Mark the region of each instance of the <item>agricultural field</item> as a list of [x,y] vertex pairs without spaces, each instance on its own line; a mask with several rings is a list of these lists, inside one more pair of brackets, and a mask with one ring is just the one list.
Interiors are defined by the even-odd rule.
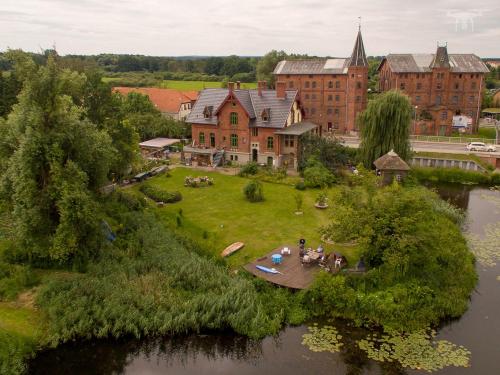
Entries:
[[[201,90],[205,88],[218,88],[222,87],[222,82],[190,81],[183,81],[167,80],[163,80],[159,87],[165,88],[174,89],[182,91],[197,91]],[[255,89],[258,85],[255,83],[241,83],[241,88],[246,89]]]
[[[114,86],[145,87],[156,87],[173,89],[183,91],[199,91],[205,88],[221,88],[223,83],[218,81],[194,81],[172,80],[162,80],[156,79],[150,75],[127,74],[123,76],[103,77],[102,80],[107,83],[110,83]],[[257,87],[257,83],[241,83],[241,88],[246,89],[254,89]]]
[[[148,184],[169,191],[180,191],[183,197],[182,201],[156,209],[160,217],[167,225],[195,240],[217,255],[226,247],[232,243],[240,241],[245,243],[245,247],[227,259],[231,266],[239,266],[255,259],[282,245],[296,245],[301,237],[307,240],[306,246],[317,247],[321,242],[318,229],[328,222],[330,209],[320,210],[314,207],[316,197],[320,191],[316,189],[299,191],[290,185],[264,182],[264,202],[248,203],[243,194],[243,189],[250,179],[212,172],[210,173],[183,168],[177,168],[170,172],[170,178],[164,175],[149,179]],[[184,187],[184,177],[189,176],[201,176],[206,175],[214,179],[214,186],[196,188]],[[352,265],[356,263],[358,255],[356,247],[323,244],[327,252],[335,250],[343,253]],[[296,215],[295,194],[303,194],[303,215]],[[140,187],[134,187],[135,191]]]

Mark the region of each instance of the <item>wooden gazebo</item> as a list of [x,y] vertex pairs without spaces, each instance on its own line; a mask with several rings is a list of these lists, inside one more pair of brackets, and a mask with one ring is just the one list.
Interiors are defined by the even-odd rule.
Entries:
[[390,184],[395,178],[398,182],[405,178],[408,173],[410,169],[409,165],[394,152],[394,149],[385,154],[373,162],[375,166],[377,171],[377,175],[381,175],[383,184]]

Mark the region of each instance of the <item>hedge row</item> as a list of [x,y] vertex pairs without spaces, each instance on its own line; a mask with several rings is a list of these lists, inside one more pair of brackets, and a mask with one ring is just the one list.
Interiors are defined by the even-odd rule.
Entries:
[[144,184],[140,187],[140,191],[145,195],[156,202],[173,203],[177,202],[182,200],[182,196],[180,192],[177,191],[171,192],[152,186],[148,184]]

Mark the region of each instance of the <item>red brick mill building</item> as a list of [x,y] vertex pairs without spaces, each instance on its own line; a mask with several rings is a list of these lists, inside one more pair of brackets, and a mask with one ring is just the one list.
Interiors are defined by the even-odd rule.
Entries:
[[[380,91],[399,90],[410,97],[412,105],[416,108],[415,117],[412,127],[412,133],[416,134],[439,135],[449,135],[454,129],[462,129],[468,132],[477,132],[484,86],[484,75],[490,71],[482,60],[474,54],[448,54],[447,46],[438,46],[436,54],[390,54],[385,57],[378,68],[379,74],[379,85]],[[463,127],[468,124],[467,128]]]
[[361,32],[359,29],[351,56],[347,58],[315,59],[311,60],[287,60],[279,62],[274,71],[276,81],[285,82],[287,90],[297,90],[299,99],[304,113],[304,119],[319,125],[320,134],[331,132],[356,135],[359,130],[356,123],[356,115],[366,108],[368,83],[368,64],[362,38]]

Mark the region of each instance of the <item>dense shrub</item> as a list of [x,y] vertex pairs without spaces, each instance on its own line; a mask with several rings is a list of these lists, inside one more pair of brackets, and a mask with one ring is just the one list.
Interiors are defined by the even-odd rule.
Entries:
[[324,166],[315,158],[311,158],[308,162],[306,167],[303,172],[304,180],[306,187],[311,188],[324,188],[332,185],[336,180],[335,176]]
[[245,177],[258,174],[259,167],[257,163],[253,162],[250,162],[242,166],[239,172],[239,176],[244,177]]
[[259,202],[264,200],[263,187],[262,183],[261,182],[256,180],[251,180],[244,188],[244,193],[246,198],[251,202]]
[[354,164],[357,159],[357,149],[346,147],[339,143],[338,141],[316,135],[308,134],[303,136],[302,136],[299,144],[301,148],[300,153],[299,151],[300,158],[298,162],[299,166],[299,170],[303,171],[308,165],[310,158],[315,158],[329,170],[332,171],[336,171],[349,164]]
[[465,170],[457,168],[412,168],[411,174],[421,181],[445,182],[462,183],[490,184],[490,175],[485,173]]
[[302,191],[306,189],[306,187],[304,181],[300,181],[295,184],[295,188]]
[[357,240],[361,247],[361,255],[370,270],[365,275],[348,277],[324,275],[318,278],[307,294],[311,311],[315,315],[330,315],[353,319],[360,323],[373,323],[392,329],[405,331],[423,328],[431,324],[437,324],[441,319],[460,316],[467,308],[470,294],[476,282],[474,259],[457,224],[463,219],[463,213],[451,209],[445,202],[440,203],[438,196],[423,187],[405,188],[396,184],[377,190],[370,190],[365,187],[341,190],[335,198],[335,206],[330,223],[322,233],[336,241]]
[[173,203],[177,202],[182,200],[182,196],[180,192],[176,191],[172,192],[169,192],[160,188],[153,186],[149,184],[144,184],[140,186],[140,191],[145,195],[156,202]]
[[500,173],[493,173],[491,176],[491,184],[496,186],[500,186]]
[[124,205],[130,210],[136,211],[144,208],[146,204],[145,203],[144,199],[139,198],[137,195],[131,192],[124,190],[120,190],[116,192],[116,197],[119,203],[120,203]]
[[0,374],[5,375],[16,375],[25,373],[26,369],[25,361],[28,357],[32,356],[36,347],[35,343],[28,339],[19,335],[4,331],[0,326]]
[[12,300],[24,289],[36,285],[39,281],[38,279],[29,266],[14,265],[0,262],[0,301],[5,300]]

